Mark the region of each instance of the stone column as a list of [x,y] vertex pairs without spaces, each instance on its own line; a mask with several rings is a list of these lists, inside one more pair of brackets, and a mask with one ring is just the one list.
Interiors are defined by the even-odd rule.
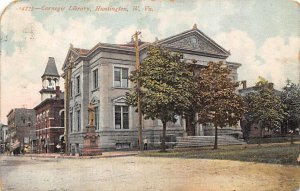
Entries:
[[187,136],[186,127],[186,119],[184,118],[182,118],[182,124],[184,132],[183,131],[183,136],[186,137]]
[[199,131],[200,130],[199,134],[200,133],[199,135],[201,136],[205,136],[204,135],[203,125],[201,124],[199,125],[200,127]]

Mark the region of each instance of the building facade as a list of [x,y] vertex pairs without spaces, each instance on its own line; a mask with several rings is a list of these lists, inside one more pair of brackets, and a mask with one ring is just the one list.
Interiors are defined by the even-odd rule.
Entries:
[[0,153],[4,152],[5,150],[5,148],[9,140],[8,137],[9,133],[8,135],[8,129],[7,125],[5,125],[1,123],[0,124]]
[[33,109],[19,108],[15,108],[10,111],[7,116],[7,120],[8,132],[10,141],[10,145],[13,149],[19,147],[23,149],[30,146],[30,138],[35,129],[34,126],[36,119],[35,110]]
[[[128,78],[131,71],[135,70],[136,51],[133,42],[126,44],[113,44],[99,43],[90,50],[74,48],[71,44],[63,66],[64,76],[66,75],[67,69],[74,62],[74,68],[72,69],[71,84],[70,88],[69,139],[70,148],[76,152],[80,152],[83,142],[83,137],[88,121],[88,106],[91,105],[95,108],[95,117],[96,131],[100,137],[99,146],[103,149],[108,149],[131,148],[136,147],[138,143],[137,128],[137,115],[134,108],[126,105],[125,100],[125,93],[129,91],[133,86]],[[148,45],[155,44],[184,54],[183,60],[189,61],[196,60],[198,65],[205,67],[210,61],[217,62],[221,61],[229,66],[232,71],[231,76],[234,81],[237,81],[237,69],[241,64],[226,61],[230,53],[217,44],[198,29],[195,24],[193,29],[152,43],[140,42],[140,63],[146,57]],[[142,124],[143,128],[143,137],[147,137],[150,146],[160,145],[162,131],[162,123],[158,120],[143,120]],[[174,141],[174,137],[183,135],[185,131],[185,121],[179,115],[176,123],[167,123],[167,129],[168,141]],[[213,132],[213,127],[204,127],[200,125],[197,128],[197,135],[209,134]]]
[[42,88],[40,92],[41,96],[41,103],[37,105],[34,109],[36,114],[36,121],[35,126],[37,153],[48,153],[59,152],[60,139],[64,132],[64,102],[63,95],[59,87],[59,75],[56,66],[54,57],[49,57],[44,73],[42,76]]

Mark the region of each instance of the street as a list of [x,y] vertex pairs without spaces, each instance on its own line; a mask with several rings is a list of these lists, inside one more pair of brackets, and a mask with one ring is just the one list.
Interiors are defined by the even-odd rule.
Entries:
[[197,159],[157,158],[133,156],[108,158],[80,159],[46,158],[33,158],[21,156],[14,157],[2,155],[0,165],[0,190],[7,191],[13,190],[18,191],[94,191],[98,190],[105,191],[122,191],[126,190],[133,191],[140,191],[144,190],[151,191],[163,190],[170,191],[178,191],[185,190],[189,191],[198,190],[212,191],[223,190],[233,191],[274,190],[297,190],[300,186],[300,167],[258,163],[253,163],[234,161]]

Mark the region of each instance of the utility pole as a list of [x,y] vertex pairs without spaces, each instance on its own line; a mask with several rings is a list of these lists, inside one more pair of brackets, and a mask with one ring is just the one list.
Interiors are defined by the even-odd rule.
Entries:
[[69,129],[69,116],[70,98],[70,88],[72,72],[72,68],[74,67],[73,57],[71,56],[72,57],[68,60],[68,64],[66,68],[65,83],[64,81],[65,91],[64,103],[65,107],[65,125],[64,134],[65,148],[65,152],[68,156],[69,154],[69,141],[68,137]]
[[[142,116],[141,107],[140,90],[140,82],[138,78],[137,83],[137,95],[138,101],[137,99],[138,115],[138,132],[139,150],[142,151],[143,151],[142,132]],[[137,31],[136,31],[134,35],[135,40],[136,58],[136,70],[140,70],[139,53],[139,41],[138,36],[142,33]]]

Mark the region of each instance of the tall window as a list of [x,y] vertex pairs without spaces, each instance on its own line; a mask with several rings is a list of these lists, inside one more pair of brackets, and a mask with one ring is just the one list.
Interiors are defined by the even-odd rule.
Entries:
[[70,132],[73,132],[73,113],[71,111],[70,116]]
[[62,111],[60,117],[60,126],[63,127],[64,127],[64,111]]
[[127,88],[128,86],[128,68],[114,67],[114,87],[122,87]]
[[79,94],[80,92],[80,76],[77,76],[76,79],[76,93]]
[[97,107],[95,107],[95,118],[94,116],[95,121],[95,125],[97,130],[99,129],[99,108]]
[[92,76],[93,80],[93,89],[99,88],[98,87],[98,69],[95,69],[92,73],[93,78]]
[[128,106],[117,106],[119,105],[115,106],[115,128],[118,129],[129,129],[129,119],[128,110]]
[[77,110],[77,117],[76,115],[77,119],[77,131],[80,131],[81,121],[80,110]]

